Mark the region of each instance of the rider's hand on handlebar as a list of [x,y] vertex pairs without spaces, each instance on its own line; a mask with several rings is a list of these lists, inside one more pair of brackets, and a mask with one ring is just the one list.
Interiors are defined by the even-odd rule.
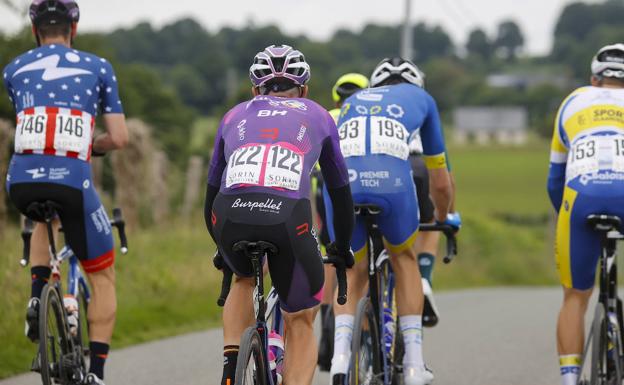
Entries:
[[444,224],[449,225],[452,227],[458,232],[461,227],[462,223],[461,218],[459,212],[455,212],[451,213],[448,213],[445,221],[440,224]]
[[327,255],[329,259],[335,258],[334,259],[338,258],[344,263],[345,267],[350,268],[354,265],[355,262],[353,253],[350,249],[346,250],[339,250],[335,242],[331,242],[326,248]]

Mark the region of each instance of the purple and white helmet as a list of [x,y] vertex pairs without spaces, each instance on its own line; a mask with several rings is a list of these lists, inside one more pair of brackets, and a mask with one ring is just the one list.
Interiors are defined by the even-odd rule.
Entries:
[[47,20],[51,24],[56,24],[60,22],[78,22],[80,17],[79,6],[75,0],[33,0],[29,9],[29,14],[32,24],[36,26],[40,24],[43,20]]
[[310,67],[302,53],[287,45],[272,45],[255,55],[253,63],[250,68],[250,78],[254,86],[258,87],[270,80],[276,78],[286,78],[291,80],[296,84],[302,86],[306,84],[310,77]]

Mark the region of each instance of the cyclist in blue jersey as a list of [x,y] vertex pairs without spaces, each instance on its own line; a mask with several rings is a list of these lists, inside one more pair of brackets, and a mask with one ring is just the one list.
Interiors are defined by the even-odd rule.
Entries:
[[[334,300],[335,294],[334,290],[335,284],[335,271],[333,266],[329,265],[325,265],[324,269],[325,275],[325,286],[324,295],[321,304],[321,334],[319,340],[319,348],[318,361],[319,369],[323,371],[329,371],[331,366],[331,360],[333,353],[334,319],[334,315],[331,307]],[[340,109],[347,98],[356,92],[360,90],[368,87],[369,81],[367,77],[358,73],[348,73],[339,77],[332,88],[332,98],[336,107],[328,112],[337,123],[340,113]],[[326,224],[325,208],[323,196],[323,182],[322,175],[316,167],[313,173],[313,190],[315,198],[316,209],[319,217],[319,237],[322,253],[324,247],[330,242],[329,235]]]
[[589,214],[616,215],[624,219],[624,43],[602,47],[594,57],[591,66],[592,73],[591,86],[582,87],[576,90],[564,100],[557,115],[552,139],[548,185],[548,193],[554,208],[558,214],[555,245],[555,258],[564,296],[557,324],[557,344],[559,356],[562,385],[577,385],[579,375],[584,339],[584,317],[594,284],[597,264],[601,249],[600,234],[585,223]]
[[[79,17],[79,9],[75,0],[34,0],[30,7],[30,17],[38,47],[30,50],[11,61],[2,72],[4,84],[17,113],[14,154],[11,160],[5,184],[11,201],[24,215],[30,202],[51,200],[61,205],[58,215],[64,230],[66,241],[80,261],[91,285],[92,297],[88,312],[90,347],[90,371],[85,380],[85,384],[103,384],[104,368],[115,321],[116,303],[113,240],[107,215],[94,188],[89,164],[91,155],[125,147],[128,135],[114,71],[109,62],[94,55],[71,48]],[[49,265],[49,242],[45,225],[39,224],[35,227],[31,242],[32,288],[26,316],[26,335],[33,341],[38,340],[39,297],[51,273]],[[95,118],[99,110],[102,114],[107,133],[94,137]],[[77,309],[76,300],[65,299],[65,304],[71,312]]]
[[225,261],[237,276],[230,291],[223,311],[224,361],[222,385],[233,385],[241,334],[255,321],[251,300],[254,287],[251,263],[248,258],[233,251],[232,247],[236,241],[267,241],[276,245],[278,253],[268,256],[267,264],[273,285],[278,293],[285,322],[285,357],[283,379],[285,385],[310,385],[318,357],[312,325],[323,293],[323,268],[318,243],[313,227],[310,199],[310,174],[315,164],[319,163],[331,200],[335,206],[335,241],[327,247],[333,256],[341,257],[347,267],[353,266],[353,256],[350,250],[350,238],[353,227],[353,205],[346,166],[341,152],[335,123],[325,109],[307,98],[310,69],[303,54],[289,46],[271,46],[257,54],[250,69],[254,98],[238,105],[225,114],[217,133],[209,172],[204,213],[207,227]]
[[[396,295],[399,318],[405,347],[403,368],[405,385],[430,384],[434,375],[426,368],[422,354],[422,328],[423,290],[416,256],[412,248],[419,226],[418,203],[409,160],[408,138],[415,132],[420,132],[424,149],[424,159],[430,174],[430,187],[435,209],[434,217],[439,222],[446,222],[452,195],[450,179],[446,164],[445,147],[436,103],[424,89],[422,72],[411,62],[400,58],[384,59],[371,75],[371,88],[358,92],[346,100],[338,123],[341,149],[348,167],[354,202],[375,204],[383,208],[378,222],[396,277]],[[342,384],[348,369],[355,311],[358,300],[367,282],[365,258],[368,246],[364,221],[357,217],[351,246],[356,256],[356,266],[348,272],[348,303],[344,306],[333,304],[336,314],[334,352],[331,371],[333,384]],[[328,222],[333,235],[331,210],[328,210]],[[329,200],[326,205],[331,207]]]

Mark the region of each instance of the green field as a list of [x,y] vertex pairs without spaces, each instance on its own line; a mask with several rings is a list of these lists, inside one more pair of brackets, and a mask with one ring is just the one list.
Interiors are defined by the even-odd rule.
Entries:
[[[548,151],[546,143],[538,143],[522,148],[457,147],[450,150],[457,187],[457,208],[461,212],[464,224],[459,236],[460,256],[450,265],[437,264],[433,283],[436,289],[445,289],[491,285],[535,285],[556,284],[555,267],[552,255],[552,215],[545,188],[548,160]],[[117,348],[130,344],[218,325],[221,313],[215,304],[221,275],[212,268],[211,258],[214,248],[203,225],[203,220],[199,217],[191,224],[180,223],[129,234],[131,253],[117,258],[119,311],[113,347]],[[28,369],[35,347],[23,337],[23,317],[29,291],[29,272],[18,265],[21,248],[18,231],[12,228],[5,237],[0,258],[0,307],[4,313],[0,320],[0,378]]]

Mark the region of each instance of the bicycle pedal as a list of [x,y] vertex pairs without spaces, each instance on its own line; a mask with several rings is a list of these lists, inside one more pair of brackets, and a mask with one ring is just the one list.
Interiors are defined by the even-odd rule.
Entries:
[[40,354],[38,351],[36,356],[32,361],[30,371],[40,373],[41,371],[41,365]]

